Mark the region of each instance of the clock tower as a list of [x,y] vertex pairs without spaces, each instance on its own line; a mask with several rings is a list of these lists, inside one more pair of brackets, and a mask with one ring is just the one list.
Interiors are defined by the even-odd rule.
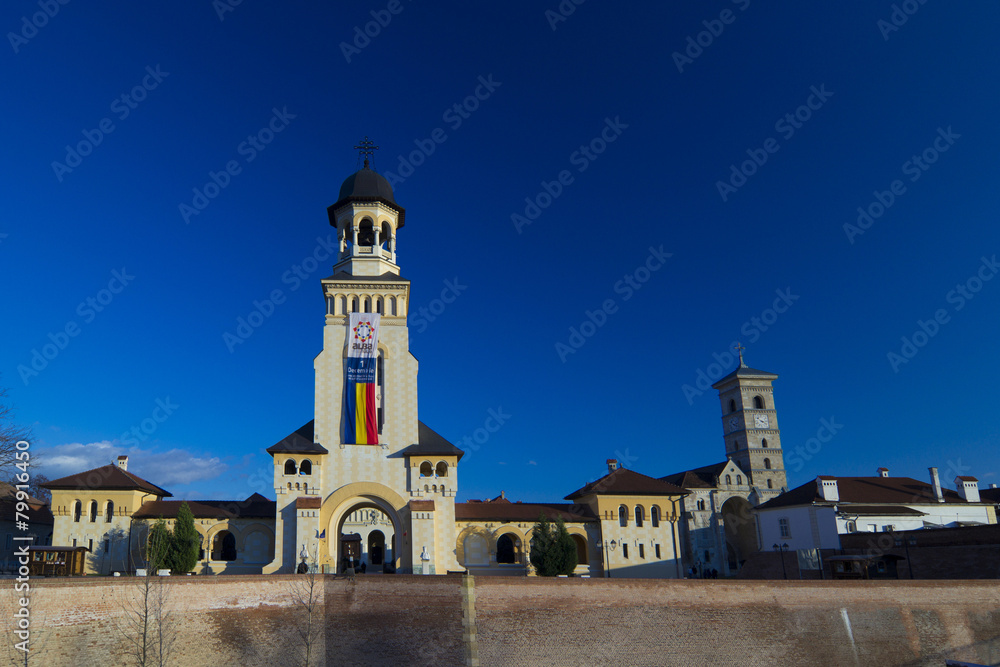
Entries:
[[737,369],[712,385],[718,390],[721,406],[725,449],[728,457],[746,473],[756,497],[755,505],[764,502],[786,490],[787,486],[772,384],[778,375],[747,367],[743,360],[742,347],[738,346],[740,362]]

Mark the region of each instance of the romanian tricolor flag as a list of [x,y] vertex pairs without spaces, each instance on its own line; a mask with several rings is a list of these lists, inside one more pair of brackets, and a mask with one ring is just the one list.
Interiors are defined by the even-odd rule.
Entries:
[[348,326],[344,412],[343,442],[349,444],[378,444],[378,424],[376,402],[377,381],[376,368],[378,344],[378,332],[380,315],[376,313],[349,313]]

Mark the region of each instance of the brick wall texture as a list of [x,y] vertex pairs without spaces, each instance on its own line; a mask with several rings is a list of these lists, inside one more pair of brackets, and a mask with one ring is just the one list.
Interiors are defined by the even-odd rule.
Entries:
[[[476,578],[464,593],[462,576],[358,576],[354,582],[334,576],[316,577],[318,632],[313,643],[316,665],[601,665],[942,665],[946,658],[982,664],[1000,664],[1000,588],[995,581],[787,581]],[[306,575],[244,576],[162,578],[173,648],[168,665],[302,665],[305,607],[295,600],[305,594]],[[32,637],[35,665],[134,665],[122,651],[127,632],[127,604],[141,592],[136,577],[32,580]],[[13,582],[0,595],[7,626],[15,608]],[[15,642],[8,628],[4,651]]]

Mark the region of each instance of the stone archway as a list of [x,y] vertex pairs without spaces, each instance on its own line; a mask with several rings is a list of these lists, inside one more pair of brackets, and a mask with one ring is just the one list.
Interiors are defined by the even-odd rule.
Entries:
[[751,512],[751,505],[746,499],[739,497],[731,497],[722,505],[721,512],[723,520],[726,545],[727,564],[730,572],[734,573],[739,570],[752,553],[757,552],[757,547],[754,517]]
[[407,502],[397,493],[384,485],[370,482],[360,482],[347,485],[334,493],[325,500],[321,510],[320,525],[325,527],[326,537],[319,546],[323,564],[328,565],[329,571],[340,573],[344,567],[345,549],[341,535],[346,519],[357,510],[374,509],[386,514],[392,525],[392,535],[387,535],[383,544],[382,568],[399,572],[412,572],[411,556],[405,536],[409,534]]
[[[330,556],[336,567],[335,572],[341,573],[349,566],[357,568],[364,564],[364,571],[399,571],[401,551],[400,543],[403,533],[398,515],[377,498],[358,498],[351,501],[335,519],[331,519],[328,529]],[[388,537],[380,530],[373,530],[363,535],[346,526],[349,517],[360,511],[372,510],[389,518],[392,524]],[[377,556],[378,564],[372,560],[373,550]]]

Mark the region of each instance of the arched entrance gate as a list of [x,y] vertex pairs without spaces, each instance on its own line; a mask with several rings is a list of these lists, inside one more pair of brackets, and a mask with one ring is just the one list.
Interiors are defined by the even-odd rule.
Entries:
[[[322,507],[320,525],[325,527],[325,538],[320,545],[321,561],[327,566],[325,571],[341,573],[349,564],[358,568],[363,561],[368,572],[412,572],[412,566],[408,536],[409,511],[404,499],[387,487],[372,483],[356,483],[345,486],[327,498]],[[359,529],[365,520],[370,524],[363,530]]]

